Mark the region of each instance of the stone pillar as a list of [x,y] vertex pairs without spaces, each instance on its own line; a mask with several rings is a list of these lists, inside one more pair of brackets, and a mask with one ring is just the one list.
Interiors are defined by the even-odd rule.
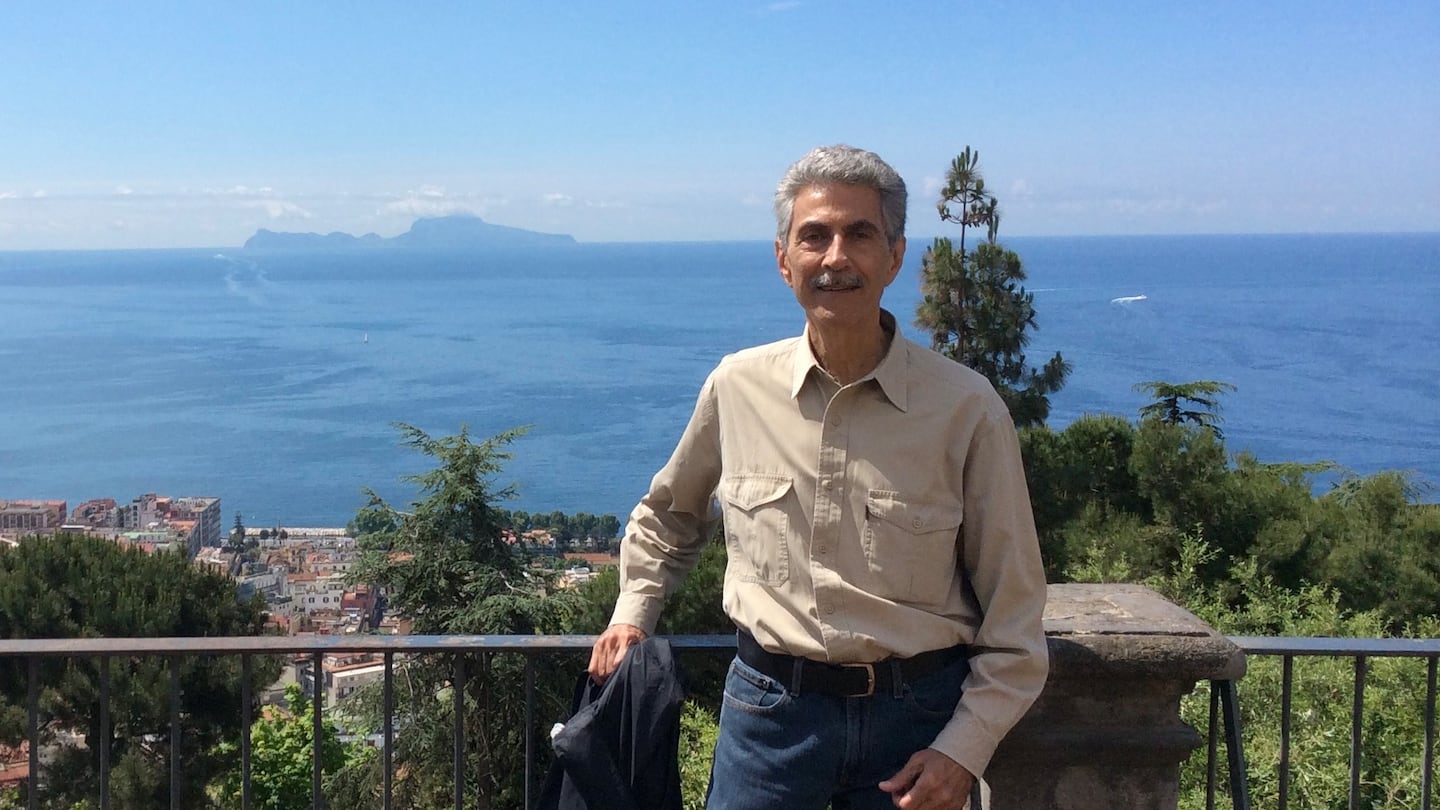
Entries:
[[1179,702],[1201,680],[1241,677],[1245,659],[1237,647],[1192,614],[1139,585],[1050,585],[1045,620],[1051,663],[1046,688],[1031,710],[1001,745],[986,774],[988,807],[994,810],[1112,810],[1116,808],[1157,808],[1171,810],[1177,806],[1179,765],[1205,742],[1200,733],[1179,719]]

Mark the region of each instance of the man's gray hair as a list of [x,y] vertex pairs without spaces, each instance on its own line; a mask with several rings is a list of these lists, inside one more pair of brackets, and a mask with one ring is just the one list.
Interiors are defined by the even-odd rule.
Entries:
[[794,200],[803,189],[814,185],[835,184],[857,185],[872,188],[879,192],[882,222],[888,242],[892,247],[904,234],[907,199],[905,183],[898,173],[875,153],[842,144],[816,148],[789,167],[777,188],[774,201],[778,239],[782,245],[788,245],[788,233],[792,222]]

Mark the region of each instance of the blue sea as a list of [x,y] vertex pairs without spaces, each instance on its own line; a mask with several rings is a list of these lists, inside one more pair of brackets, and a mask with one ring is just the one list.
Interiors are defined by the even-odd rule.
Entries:
[[[515,485],[514,509],[626,514],[669,454],[708,370],[728,351],[798,333],[803,315],[777,275],[769,242],[586,244],[541,252],[458,255],[387,252],[248,254],[237,249],[0,253],[0,499],[131,499],[146,492],[222,497],[227,526],[238,511],[248,525],[343,525],[363,503],[365,486],[404,506],[415,494],[402,477],[428,468],[426,459],[401,445],[394,421],[444,436],[465,426],[479,439],[526,425],[496,485]],[[1440,234],[1037,238],[1007,240],[1025,261],[1040,324],[1030,349],[1037,364],[1059,349],[1075,369],[1053,402],[1051,425],[1060,428],[1085,412],[1135,416],[1147,397],[1131,389],[1138,381],[1215,379],[1238,387],[1222,401],[1227,444],[1268,462],[1330,460],[1361,474],[1387,469],[1413,470],[1419,482],[1440,483]],[[903,325],[913,319],[924,240],[913,239],[905,267],[886,300]]]

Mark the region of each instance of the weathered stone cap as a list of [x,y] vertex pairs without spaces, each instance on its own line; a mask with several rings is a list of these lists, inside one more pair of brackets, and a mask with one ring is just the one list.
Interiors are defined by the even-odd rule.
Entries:
[[1050,680],[1102,676],[1194,681],[1214,679],[1239,679],[1245,672],[1245,657],[1238,647],[1199,618],[1144,586],[1125,584],[1050,584],[1044,618],[1051,660]]

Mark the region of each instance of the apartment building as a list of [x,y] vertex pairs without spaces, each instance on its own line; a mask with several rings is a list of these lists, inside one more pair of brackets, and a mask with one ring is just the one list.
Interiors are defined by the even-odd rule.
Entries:
[[116,506],[114,524],[120,530],[152,530],[165,527],[183,529],[186,533],[186,546],[190,557],[194,558],[201,548],[222,545],[220,498],[210,497],[188,497],[174,498],[148,493],[134,499],[128,504]]
[[65,524],[67,515],[67,503],[63,501],[29,500],[0,500],[0,531],[8,535],[39,534],[48,534],[53,533]]

